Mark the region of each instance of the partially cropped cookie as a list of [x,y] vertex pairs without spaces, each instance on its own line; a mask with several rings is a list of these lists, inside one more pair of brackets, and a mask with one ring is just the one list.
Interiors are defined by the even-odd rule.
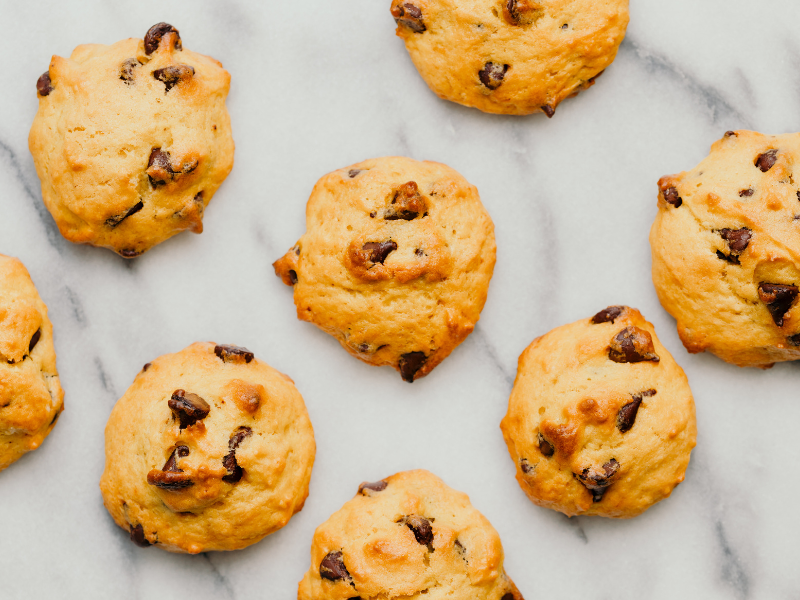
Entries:
[[449,600],[523,600],[521,595],[503,569],[504,554],[499,536],[488,520],[471,505],[467,496],[450,488],[437,477],[423,470],[399,473],[380,481],[361,484],[355,496],[316,530],[312,542],[310,568],[299,585],[298,600],[351,600],[355,598]]
[[129,259],[184,230],[202,233],[204,209],[233,166],[234,146],[225,102],[231,77],[218,61],[183,48],[178,29],[161,22],[149,30],[143,39],[126,39],[110,46],[95,44],[78,46],[69,59],[54,56],[48,70],[37,81],[39,108],[29,136],[29,145],[41,183],[43,200],[65,238],[73,242],[106,247]]
[[686,376],[657,338],[652,325],[635,309],[612,305],[591,318],[559,327],[536,339],[520,356],[516,379],[501,429],[517,470],[517,481],[533,503],[571,515],[594,515],[618,518],[634,517],[671,494],[674,487],[682,482],[696,439],[695,407]]
[[155,544],[168,551],[193,553],[244,548],[284,526],[295,513],[303,509],[315,454],[314,435],[302,397],[290,378],[257,359],[247,348],[209,343],[195,343],[177,354],[165,355],[146,365],[113,410],[106,427],[106,463],[100,486],[106,508],[120,527],[130,532],[131,539],[140,546]]
[[397,23],[397,35],[403,39],[413,61],[424,80],[439,97],[491,113],[523,115],[541,111],[551,118],[560,102],[593,85],[596,79],[614,60],[625,33],[629,18],[627,0],[559,0],[544,2],[526,0],[391,0],[391,12]]
[[4,469],[28,452],[38,448],[53,428],[63,408],[64,395],[56,367],[52,325],[47,314],[47,308],[39,296],[27,270],[19,260],[0,254],[0,470]]
[[393,366],[409,383],[429,373],[474,329],[484,305],[495,262],[496,249],[493,223],[480,201],[477,189],[452,169],[442,164],[396,157],[369,160],[325,175],[315,186],[307,205],[307,232],[285,256],[274,263],[275,271],[287,285],[293,285],[298,318],[313,323],[335,337],[347,351],[368,364]]
[[662,305],[677,321],[678,333],[688,351],[694,353],[708,350],[726,361],[739,366],[768,367],[777,362],[800,359],[800,184],[794,168],[800,161],[800,134],[770,136],[748,131],[730,131],[712,146],[710,155],[691,171],[664,177],[659,182],[658,212],[650,234],[653,282]]

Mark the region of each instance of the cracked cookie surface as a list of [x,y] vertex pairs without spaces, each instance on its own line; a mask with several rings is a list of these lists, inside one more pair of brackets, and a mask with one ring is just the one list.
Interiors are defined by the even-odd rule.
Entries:
[[348,352],[368,364],[393,366],[409,382],[426,375],[472,332],[485,302],[495,262],[496,249],[493,223],[481,203],[477,190],[454,170],[442,164],[397,157],[370,160],[327,174],[316,184],[306,207],[307,232],[286,255],[274,263],[275,272],[288,285],[293,286],[298,319],[313,323],[336,338]]
[[696,438],[695,406],[686,376],[659,341],[651,324],[636,310],[623,306],[612,306],[587,319],[559,327],[536,339],[520,356],[517,375],[501,429],[517,472],[515,477],[525,493],[537,505],[557,510],[567,515],[595,515],[618,518],[632,518],[671,494],[675,486],[682,482]]
[[233,166],[234,146],[225,102],[231,77],[218,61],[183,48],[178,30],[164,22],[152,27],[143,39],[126,39],[110,46],[95,44],[77,46],[70,58],[53,57],[48,70],[37,82],[39,108],[29,135],[29,145],[41,183],[43,199],[65,239],[108,248],[127,258],[136,257],[155,245],[184,230],[202,233],[204,209]]
[[41,299],[24,265],[16,258],[0,255],[0,471],[6,468],[26,453],[39,447],[53,428],[63,408],[64,395],[56,367],[56,357],[53,342],[53,330],[45,304]]
[[797,298],[800,285],[800,173],[796,172],[800,159],[800,134],[771,136],[749,131],[730,131],[712,146],[710,155],[691,171],[664,177],[659,182],[658,213],[650,233],[653,281],[662,305],[676,319],[679,336],[689,352],[696,353],[708,350],[727,362],[740,366],[768,367],[777,362],[800,359],[800,302]]
[[424,470],[400,472],[381,481],[361,484],[355,496],[316,530],[312,542],[310,568],[299,585],[298,600],[394,600],[524,600],[503,568],[503,550],[499,536],[488,520],[471,505],[467,496],[450,488],[437,477]]
[[284,526],[304,505],[315,454],[313,430],[302,398],[289,377],[275,370],[242,347],[197,342],[178,353],[163,356],[146,365],[113,410],[106,427],[106,465],[100,484],[105,505],[117,524],[130,533],[132,540],[140,546],[155,544],[168,551],[193,553],[244,548]]
[[402,38],[415,65],[428,86],[441,98],[492,113],[522,115],[541,111],[551,118],[560,102],[593,85],[596,79],[614,61],[628,24],[628,0],[593,1],[589,0],[553,0],[546,2],[525,0],[391,0],[391,13],[397,23],[397,35]]

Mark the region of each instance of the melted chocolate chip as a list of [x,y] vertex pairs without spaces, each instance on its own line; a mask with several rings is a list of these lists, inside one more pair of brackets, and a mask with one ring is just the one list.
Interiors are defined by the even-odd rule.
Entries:
[[384,242],[367,242],[362,246],[362,250],[369,252],[368,260],[374,263],[378,263],[383,264],[389,254],[397,249],[397,243],[391,240]]
[[391,8],[391,12],[397,24],[405,27],[416,33],[422,33],[426,31],[426,26],[424,22],[421,9],[412,3],[402,0],[393,0]]
[[351,576],[345,566],[342,553],[341,551],[331,551],[325,556],[321,562],[319,569],[320,576],[331,581],[346,580],[351,580]]
[[663,192],[664,198],[666,202],[672,205],[676,208],[680,207],[682,204],[682,199],[679,195],[677,188],[671,187]]
[[724,137],[729,137],[736,136],[738,137],[737,133],[734,131],[730,131],[730,130],[725,132]]
[[427,204],[423,196],[419,192],[417,183],[413,181],[409,181],[398,188],[395,192],[390,205],[385,211],[383,216],[384,220],[404,220],[409,221],[414,219],[421,214],[427,215]]
[[358,493],[362,495],[369,495],[368,492],[378,492],[382,491],[387,487],[388,483],[383,480],[376,482],[365,482],[361,484],[358,489]]
[[752,237],[752,233],[750,229],[746,228],[736,229],[730,229],[726,228],[720,230],[720,234],[723,239],[727,241],[730,249],[734,253],[739,254],[747,248]]
[[120,79],[128,85],[132,85],[134,82],[134,70],[142,64],[135,58],[130,58],[123,62],[120,69]]
[[523,473],[528,474],[532,473],[535,469],[535,465],[533,466],[531,465],[527,459],[523,458],[520,461],[520,467],[523,472]]
[[139,201],[138,203],[125,212],[119,215],[114,216],[109,218],[105,221],[105,225],[111,228],[114,228],[121,224],[127,218],[143,209],[143,201]]
[[782,327],[786,316],[795,300],[798,295],[798,287],[793,285],[788,285],[768,283],[760,283],[758,289],[758,294],[761,301],[765,303],[775,323],[778,327]]
[[793,346],[800,346],[800,333],[787,337],[787,341]]
[[37,86],[37,92],[42,96],[47,96],[52,92],[54,88],[51,81],[49,71],[41,75],[37,81],[36,88]]
[[123,249],[119,251],[120,255],[125,258],[134,258],[140,255],[144,252],[143,250],[129,249]]
[[620,408],[617,418],[616,425],[620,432],[624,433],[630,430],[634,426],[638,411],[644,397],[651,397],[656,394],[656,390],[651,389],[632,396],[633,400]]
[[594,315],[591,320],[591,324],[600,324],[608,322],[614,323],[617,318],[622,314],[625,309],[625,306],[610,306]]
[[651,335],[646,331],[634,326],[630,326],[619,332],[612,340],[609,349],[608,355],[610,360],[619,363],[636,363],[646,361],[659,362],[660,358],[655,353]]
[[180,422],[180,429],[184,429],[207,417],[210,411],[210,405],[201,397],[193,393],[186,393],[183,389],[178,389],[172,395],[167,404],[175,416]]
[[222,477],[222,480],[229,483],[235,483],[241,480],[244,471],[237,463],[235,452],[244,439],[252,435],[252,429],[248,427],[240,427],[234,432],[229,441],[229,453],[224,457],[222,462],[229,474]]
[[41,336],[41,329],[38,329],[33,335],[29,343],[29,347],[28,352],[31,353],[36,346],[40,340]]
[[434,537],[431,522],[424,517],[416,515],[411,515],[405,518],[405,523],[413,533],[417,542],[422,545],[428,546],[432,544]]
[[139,524],[130,527],[130,538],[137,546],[142,547],[148,547],[152,544],[146,539],[143,528],[141,524]]
[[359,169],[351,169],[348,173],[349,178],[354,178],[362,171]]
[[753,196],[754,192],[755,191],[751,188],[747,189],[744,189],[739,191],[739,197],[749,197]]
[[293,285],[297,284],[298,280],[297,273],[295,270],[290,269],[288,272],[290,281],[291,281],[292,285]]
[[159,69],[153,71],[153,77],[165,84],[165,93],[167,93],[175,86],[184,81],[191,79],[195,72],[194,68],[188,65],[180,64],[176,65],[172,65]]
[[156,470],[152,470],[148,473],[147,478],[148,483],[162,489],[169,491],[177,491],[192,486],[194,483],[184,471],[177,466],[178,458],[182,458],[188,456],[190,452],[188,447],[184,445],[179,445],[174,448],[170,456],[161,471]]
[[555,107],[550,105],[543,105],[541,108],[542,112],[544,112],[548,118],[552,118],[554,115],[556,111]]
[[479,71],[479,76],[480,80],[484,86],[491,90],[495,90],[502,85],[505,75],[509,68],[510,65],[491,62],[487,62],[482,70]]
[[542,11],[540,5],[530,0],[506,0],[504,7],[504,17],[509,24],[517,26],[522,25],[528,25],[533,23],[537,15],[541,15]]
[[149,369],[152,364],[150,361],[143,366],[142,371],[145,372]]
[[538,445],[541,452],[544,456],[549,457],[553,456],[555,449],[553,445],[545,439],[541,431],[538,435]]
[[427,359],[427,356],[422,352],[416,351],[404,354],[400,357],[399,368],[403,380],[410,383],[413,382],[416,374],[423,366]]
[[514,596],[513,593],[509,592],[510,593],[506,593],[501,599],[502,600],[514,600]]
[[164,36],[169,33],[175,33],[174,49],[178,50],[182,50],[182,45],[179,33],[177,29],[171,25],[164,22],[161,22],[151,27],[146,34],[144,38],[144,44],[145,52],[148,56],[158,48]]
[[576,476],[579,480],[592,494],[594,503],[601,501],[607,489],[613,482],[620,469],[620,465],[618,461],[612,458],[611,460],[603,465],[601,470],[594,467],[586,468]]
[[773,167],[777,160],[778,149],[773,149],[759,155],[754,162],[755,166],[759,168],[763,172],[767,172]]
[[216,345],[214,349],[216,356],[226,363],[242,363],[249,364],[254,358],[254,354],[246,348],[233,345]]

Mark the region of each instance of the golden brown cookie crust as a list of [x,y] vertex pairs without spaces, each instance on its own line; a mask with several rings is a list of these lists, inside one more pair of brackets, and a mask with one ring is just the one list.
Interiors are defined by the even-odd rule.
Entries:
[[541,111],[551,118],[560,102],[593,85],[595,80],[614,60],[625,33],[629,18],[627,0],[612,0],[601,2],[581,0],[551,0],[547,2],[523,0],[391,0],[391,12],[398,24],[397,35],[403,39],[413,61],[426,83],[439,97],[490,113],[523,115]]
[[437,477],[423,470],[399,473],[380,481],[362,484],[355,496],[316,530],[311,547],[311,567],[299,585],[298,600],[345,600],[353,598],[395,600],[524,600],[503,569],[503,549],[498,535],[487,519],[471,505],[467,496],[450,488]]
[[218,61],[183,48],[177,30],[168,30],[154,47],[153,27],[144,39],[128,39],[109,46],[94,44],[78,46],[68,60],[54,55],[49,68],[37,84],[39,108],[29,136],[29,145],[41,183],[44,203],[53,216],[62,234],[70,241],[106,247],[130,259],[185,229],[201,233],[204,209],[232,168],[234,147],[225,101],[231,77]]
[[691,171],[665,177],[659,181],[658,213],[650,233],[653,281],[662,305],[677,321],[678,332],[687,350],[693,353],[709,351],[726,361],[739,366],[769,367],[776,362],[800,359],[800,302],[797,298],[800,285],[800,182],[795,180],[794,167],[800,160],[800,134],[769,136],[749,131],[731,131],[712,146],[710,155]]
[[303,400],[290,378],[257,359],[248,350],[197,342],[178,353],[163,356],[146,365],[112,411],[106,429],[106,465],[100,484],[105,506],[119,526],[131,533],[131,538],[140,545],[156,544],[167,551],[193,553],[244,548],[286,525],[292,515],[301,510],[306,499],[315,452],[313,431]]
[[517,481],[533,503],[571,515],[595,515],[618,518],[632,518],[671,494],[674,487],[682,482],[696,438],[695,404],[685,374],[657,339],[653,327],[637,310],[626,307],[610,307],[594,317],[557,328],[535,340],[520,356],[517,375],[501,430],[517,470]]
[[480,201],[477,189],[452,169],[442,164],[399,157],[387,157],[363,162],[325,175],[315,186],[307,205],[307,232],[288,253],[274,264],[276,272],[287,285],[293,285],[298,318],[313,323],[335,337],[348,352],[365,362],[376,366],[391,365],[409,382],[426,375],[472,332],[484,305],[495,262],[496,249],[493,224]]
[[56,367],[52,325],[48,317],[47,308],[41,299],[25,267],[18,259],[0,255],[0,470],[5,469],[27,452],[38,448],[53,428],[63,408],[64,395]]

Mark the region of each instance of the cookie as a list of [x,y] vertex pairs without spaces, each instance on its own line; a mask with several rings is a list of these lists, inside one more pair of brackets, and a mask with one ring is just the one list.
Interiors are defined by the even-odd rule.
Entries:
[[391,12],[397,23],[397,35],[403,39],[411,58],[425,82],[439,97],[490,113],[522,115],[541,111],[551,118],[560,102],[590,87],[615,58],[629,22],[628,0],[554,0],[547,2],[532,0],[391,0]]
[[41,183],[43,200],[65,238],[73,242],[106,247],[129,259],[182,231],[202,232],[204,209],[232,168],[234,147],[225,101],[231,77],[218,61],[183,48],[178,30],[164,22],[151,27],[144,39],[128,39],[109,46],[95,44],[78,46],[68,60],[54,55],[48,70],[37,81],[39,108],[29,136],[29,145]]
[[307,232],[287,254],[273,264],[277,275],[288,285],[293,285],[298,319],[311,322],[336,338],[347,351],[368,364],[393,366],[408,383],[426,375],[472,332],[484,305],[495,262],[496,249],[493,223],[482,205],[476,188],[451,168],[441,164],[396,157],[369,160],[325,175],[316,185],[307,204]]
[[594,515],[617,518],[635,517],[671,494],[675,486],[682,482],[696,439],[695,406],[686,376],[656,336],[652,325],[635,309],[612,305],[590,318],[557,328],[537,339],[520,355],[517,375],[501,430],[515,465],[517,481],[533,503],[571,515]]
[[316,530],[312,541],[311,566],[299,585],[298,600],[345,600],[357,598],[448,600],[522,600],[522,596],[503,570],[503,549],[498,534],[485,517],[472,507],[467,496],[448,487],[439,478],[424,470],[400,472],[381,481],[361,484],[355,496]]
[[250,545],[284,526],[295,513],[303,509],[315,454],[314,434],[304,403],[291,379],[258,359],[247,348],[209,343],[196,343],[178,353],[165,355],[145,365],[123,397],[116,403],[106,427],[106,462],[100,485],[106,507],[117,524],[130,533],[131,539],[140,546],[155,544],[168,551],[194,554],[207,551],[240,549]]
[[650,233],[653,281],[662,305],[676,320],[680,338],[689,352],[698,353],[707,350],[728,362],[740,366],[768,367],[777,362],[800,359],[800,185],[793,175],[794,166],[800,162],[800,134],[770,136],[748,131],[730,131],[712,146],[710,155],[691,171],[664,177],[659,181],[658,212]]
[[0,255],[0,470],[4,469],[28,452],[38,448],[53,428],[63,408],[64,395],[56,367],[56,357],[53,342],[53,329],[47,313],[47,308],[39,296],[27,270],[18,259]]

